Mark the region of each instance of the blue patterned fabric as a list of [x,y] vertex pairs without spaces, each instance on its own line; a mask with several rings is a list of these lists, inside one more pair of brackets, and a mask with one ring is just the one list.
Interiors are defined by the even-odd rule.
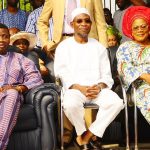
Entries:
[[121,78],[123,82],[124,86],[124,87],[127,91],[129,87],[133,81],[136,88],[136,102],[138,107],[145,118],[150,125],[150,84],[143,80],[139,79],[139,77],[144,73],[150,73],[150,46],[144,47],[132,41],[127,41],[129,42],[122,43],[117,52],[118,67],[118,71]]
[[15,14],[12,14],[7,11],[7,9],[3,9],[5,10],[0,11],[0,23],[2,23],[6,25],[7,26],[9,27],[7,28],[12,28],[14,27],[19,29],[23,31],[25,30],[26,23],[27,19],[27,15],[24,11],[20,10],[17,10],[19,11]]
[[[41,43],[39,35],[39,31],[37,27],[37,21],[42,11],[43,7],[42,5],[41,7],[40,7],[36,9],[32,12],[29,14],[27,22],[25,31],[28,32],[36,34],[38,39],[37,42],[37,46],[39,46],[40,48],[41,44]],[[50,18],[49,23],[49,32],[48,34],[49,40],[52,40],[53,26],[53,22],[52,18]]]

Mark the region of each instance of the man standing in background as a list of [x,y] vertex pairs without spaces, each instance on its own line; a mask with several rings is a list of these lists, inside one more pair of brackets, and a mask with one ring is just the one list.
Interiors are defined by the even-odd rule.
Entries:
[[42,6],[45,1],[46,0],[29,0],[30,3],[33,9],[34,10]]
[[16,28],[20,30],[23,30],[24,32],[25,28],[27,19],[27,14],[23,11],[21,10],[17,7],[19,0],[7,0],[7,8],[1,11],[0,12],[0,23],[7,25],[8,28]]
[[[39,2],[38,5],[39,7],[34,10],[29,14],[26,26],[25,31],[28,32],[36,34],[38,39],[37,44],[36,46],[39,47],[41,47],[41,44],[38,32],[39,32],[38,28],[37,27],[37,22],[39,17],[40,17],[43,7],[45,0],[41,0],[40,3],[42,5],[39,5]],[[49,40],[52,40],[52,29],[53,25],[52,18],[50,18],[49,23],[49,31],[48,36]],[[35,4],[37,3],[34,3],[38,0],[30,0],[34,5],[33,9],[34,8],[35,8]],[[36,6],[37,7],[37,4]]]
[[[54,80],[54,76],[53,65],[53,61],[47,57],[45,53],[43,52],[45,51],[41,51],[41,42],[39,36],[39,31],[37,27],[37,21],[39,17],[41,14],[45,0],[30,0],[30,1],[32,5],[33,9],[36,8],[36,9],[31,12],[28,17],[28,18],[25,30],[27,32],[36,34],[37,38],[37,42],[36,45],[35,50],[38,54],[40,57],[44,62],[46,66],[49,70],[49,72],[51,75],[52,80],[53,78],[52,83]],[[50,41],[52,38],[52,31],[53,23],[52,18],[50,18],[49,23],[49,28],[48,37]]]
[[[79,7],[83,7],[87,8],[91,15],[92,22],[93,22],[89,36],[94,38],[98,40],[106,47],[107,47],[106,25],[106,24],[104,16],[102,1],[100,0],[52,0],[46,0],[44,6],[43,10],[37,24],[38,27],[43,49],[44,49],[49,57],[54,57],[51,55],[53,50],[54,51],[58,44],[59,43],[65,38],[73,35],[73,30],[70,25],[69,18],[70,20],[71,11],[76,8]],[[52,40],[48,40],[48,36],[49,22],[50,17],[54,18],[53,19],[54,26],[53,27],[53,38]]]
[[115,11],[114,16],[113,14],[114,25],[119,31],[121,33],[122,37],[121,43],[125,42],[126,41],[130,39],[124,35],[122,31],[122,19],[125,12],[127,8],[131,6],[131,1],[129,0],[115,0],[116,4],[117,5],[119,9]]

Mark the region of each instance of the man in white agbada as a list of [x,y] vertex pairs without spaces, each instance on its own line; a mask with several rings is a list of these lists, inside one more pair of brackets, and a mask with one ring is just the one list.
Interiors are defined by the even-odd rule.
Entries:
[[[92,38],[88,38],[88,34],[90,31],[92,23],[88,11],[84,8],[76,8],[72,13],[72,20],[71,25],[74,30],[74,36],[67,39],[61,42],[57,47],[55,56],[54,67],[55,75],[61,79],[64,89],[65,89],[63,103],[65,113],[68,118],[75,127],[77,135],[77,142],[80,146],[81,149],[91,149],[91,146],[97,146],[97,149],[100,149],[100,142],[97,141],[95,137],[102,138],[104,132],[107,127],[114,119],[123,108],[123,100],[119,98],[117,94],[110,90],[113,84],[113,80],[111,74],[110,67],[110,63],[108,57],[106,48],[103,46],[96,40]],[[84,103],[93,103],[98,104],[99,108],[96,119],[87,130],[84,119]]]

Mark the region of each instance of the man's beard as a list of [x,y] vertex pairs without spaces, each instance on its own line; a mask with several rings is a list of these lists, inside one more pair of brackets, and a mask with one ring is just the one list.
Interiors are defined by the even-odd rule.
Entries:
[[79,36],[83,38],[87,38],[88,37],[88,33],[83,33],[85,34],[78,33]]

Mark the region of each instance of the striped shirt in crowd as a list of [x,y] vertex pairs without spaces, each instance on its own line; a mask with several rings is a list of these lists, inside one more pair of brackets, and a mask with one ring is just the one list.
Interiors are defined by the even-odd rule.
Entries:
[[[36,9],[32,12],[30,14],[28,17],[28,18],[25,31],[28,32],[36,34],[38,38],[37,45],[37,46],[41,46],[40,38],[38,34],[39,31],[37,27],[37,21],[42,11],[43,7],[42,5],[41,7],[40,7]],[[52,40],[53,24],[53,22],[52,18],[50,18],[49,23],[49,40]]]
[[19,9],[17,13],[15,14],[10,13],[6,10],[8,9],[3,9],[5,10],[0,11],[0,23],[4,24],[9,28],[17,28],[23,31],[25,30],[26,23],[27,19],[27,15],[26,12]]

